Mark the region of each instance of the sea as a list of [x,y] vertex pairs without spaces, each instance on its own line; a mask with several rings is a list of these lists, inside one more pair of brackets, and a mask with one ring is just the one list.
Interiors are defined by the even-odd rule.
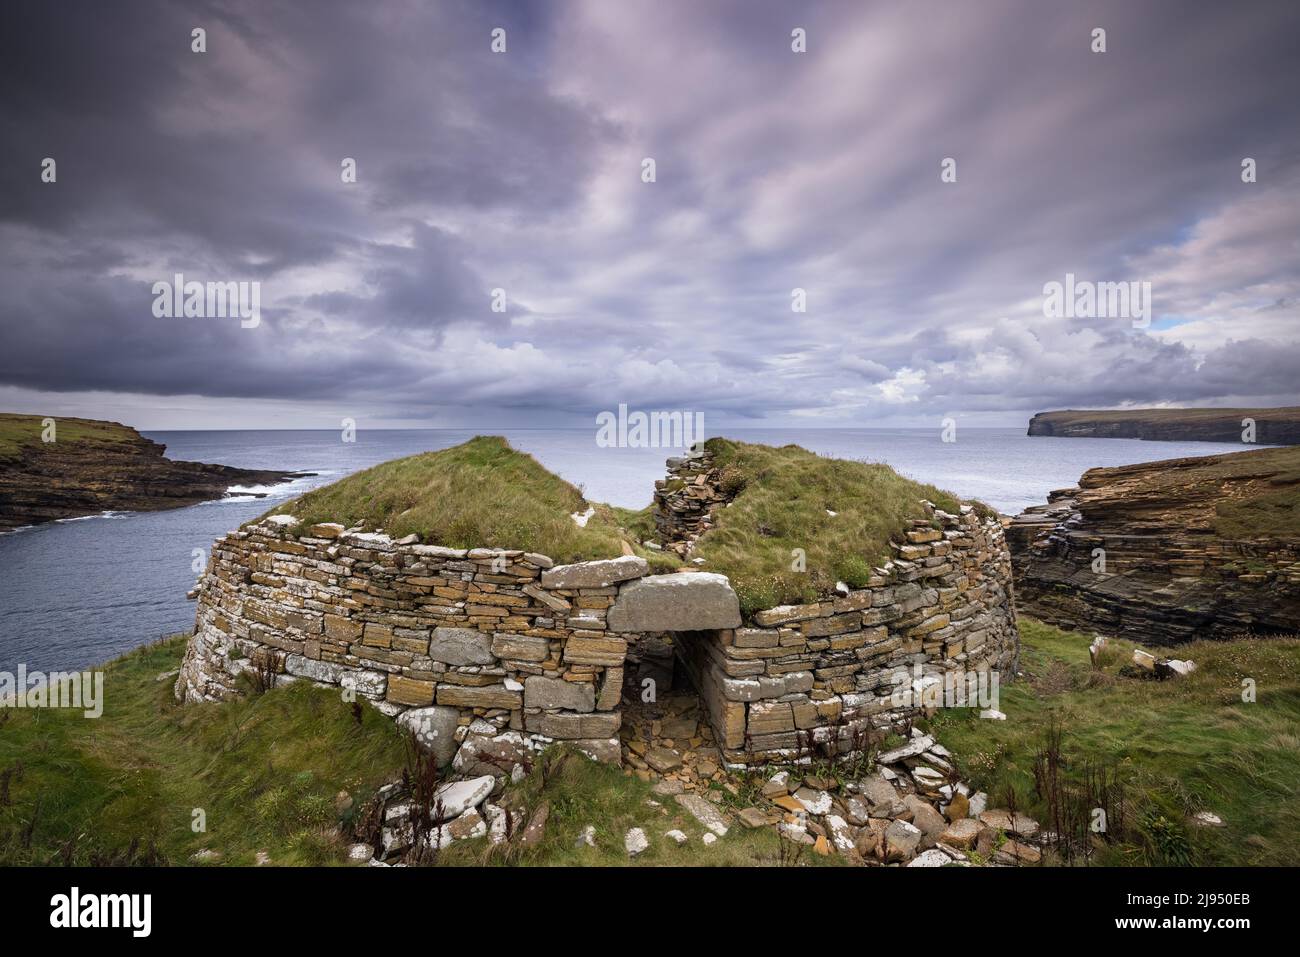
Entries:
[[[186,599],[213,541],[284,500],[386,460],[459,444],[478,433],[454,430],[361,430],[347,443],[338,431],[247,431],[145,431],[147,437],[166,445],[169,458],[259,469],[314,472],[315,476],[267,488],[234,488],[229,498],[161,512],[115,512],[35,526],[0,535],[0,671],[81,669],[110,660],[137,646],[192,628],[195,605]],[[1025,436],[1024,429],[966,429],[946,443],[937,429],[727,429],[729,438],[775,445],[794,443],[823,455],[888,464],[906,476],[988,504],[1009,515],[1045,501],[1050,490],[1072,486],[1088,468],[1242,450],[1239,444]],[[650,503],[654,479],[663,477],[665,458],[680,451],[661,448],[610,448],[597,446],[594,429],[500,431],[513,445],[583,490],[588,499],[637,509]]]

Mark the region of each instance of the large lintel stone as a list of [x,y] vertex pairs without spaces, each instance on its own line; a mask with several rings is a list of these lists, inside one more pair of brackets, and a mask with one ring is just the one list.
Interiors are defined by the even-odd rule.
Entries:
[[608,629],[618,632],[688,631],[736,628],[742,624],[738,598],[725,575],[706,572],[683,572],[645,577],[622,587],[607,616]]

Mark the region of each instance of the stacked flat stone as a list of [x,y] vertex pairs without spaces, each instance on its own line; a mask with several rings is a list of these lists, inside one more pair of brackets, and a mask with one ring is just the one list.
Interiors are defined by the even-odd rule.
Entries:
[[842,756],[858,753],[929,708],[898,705],[895,693],[901,687],[917,692],[946,682],[965,691],[969,675],[998,673],[1000,682],[1010,681],[1016,666],[1018,638],[1011,588],[1010,560],[998,519],[981,520],[969,505],[953,516],[927,505],[934,519],[917,522],[893,548],[895,558],[876,571],[864,589],[842,588],[837,596],[812,603],[771,608],[753,614],[751,627],[677,636],[678,649],[704,700],[719,744],[728,763],[751,764],[823,755]]
[[330,524],[315,525],[296,538],[288,534],[297,522],[286,516],[275,516],[218,540],[199,587],[195,629],[175,688],[178,700],[216,700],[238,693],[241,673],[266,665],[289,681],[298,678],[335,686],[367,699],[392,717],[408,712],[405,723],[448,740],[457,728],[479,719],[535,748],[557,740],[572,741],[598,759],[618,762],[621,688],[628,636],[609,633],[605,618],[621,583],[646,575],[647,562],[634,556],[562,566],[543,555],[516,550],[446,548]]
[[656,529],[660,545],[685,557],[698,537],[712,525],[713,511],[728,501],[720,486],[720,471],[713,466],[714,458],[709,452],[701,450],[682,457],[669,458],[667,462],[668,478],[656,481],[654,497]]
[[1277,537],[1241,540],[1222,537],[1174,509],[1163,515],[1156,504],[1142,502],[1146,512],[1108,507],[1081,507],[1082,489],[1052,491],[1048,504],[1031,507],[1016,517],[1007,530],[1020,606],[1039,619],[1067,629],[1086,629],[1151,645],[1175,645],[1195,640],[1294,634],[1300,615],[1300,543],[1280,532]]

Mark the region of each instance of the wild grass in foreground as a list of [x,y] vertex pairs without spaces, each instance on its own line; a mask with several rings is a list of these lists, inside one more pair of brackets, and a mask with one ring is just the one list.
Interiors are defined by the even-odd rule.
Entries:
[[[379,785],[400,779],[406,760],[403,738],[394,723],[366,705],[351,706],[336,691],[300,682],[231,702],[182,707],[173,701],[170,673],[179,663],[185,640],[178,637],[131,653],[106,667],[105,715],[89,721],[78,711],[0,710],[0,864],[255,864],[260,856],[274,865],[343,864],[355,820]],[[1131,648],[1114,642],[1098,670],[1088,662],[1088,635],[1071,634],[1022,618],[1024,675],[1000,692],[1006,721],[979,720],[971,710],[943,710],[927,724],[953,752],[963,778],[990,793],[991,806],[1013,805],[1052,827],[1051,811],[1035,786],[1046,756],[1054,755],[1065,791],[1082,790],[1100,769],[1117,775],[1122,787],[1110,791],[1110,835],[1087,858],[1092,864],[1300,864],[1300,641],[1287,638],[1184,645],[1177,654],[1197,660],[1198,669],[1187,678],[1160,682],[1140,677],[1125,666]],[[655,795],[649,784],[561,749],[551,749],[505,797],[531,817],[543,804],[549,813],[543,838],[534,846],[491,847],[485,839],[458,844],[437,856],[443,865],[770,865],[842,863],[809,853],[799,855],[770,828],[749,831],[737,821],[726,836],[707,847],[702,827],[667,796]],[[762,777],[736,778],[739,793],[723,802],[734,810],[748,804]],[[632,826],[644,829],[651,847],[630,861],[622,840]],[[1222,828],[1195,825],[1191,816],[1209,810],[1223,819]],[[1254,681],[1258,700],[1242,702],[1242,680]],[[675,828],[688,836],[681,847],[664,835]],[[595,848],[580,840],[587,826],[595,827]],[[1056,745],[1047,739],[1054,723],[1061,735]]]
[[[1094,864],[1300,865],[1300,640],[1276,638],[1194,643],[1158,653],[1196,661],[1197,670],[1185,678],[1158,681],[1142,675],[1130,665],[1133,644],[1111,641],[1097,669],[1089,661],[1091,634],[1069,633],[1022,617],[1022,677],[1001,688],[1001,707],[1007,721],[980,720],[970,709],[941,711],[929,726],[954,753],[965,778],[988,792],[994,805],[1006,806],[1008,797],[1051,829],[1048,802],[1035,789],[1035,765],[1056,750],[1062,780],[1069,789],[1081,790],[1102,771],[1119,774],[1121,807],[1108,810],[1112,841],[1097,843]],[[1223,827],[1197,825],[1193,815],[1206,810],[1222,818]],[[1246,681],[1253,682],[1256,701],[1242,701]],[[1048,740],[1054,723],[1060,734],[1059,747]]]
[[336,808],[336,794],[348,790],[358,802],[401,768],[403,748],[392,721],[365,706],[355,712],[334,693],[300,684],[230,703],[181,707],[172,698],[173,677],[159,681],[158,676],[176,669],[185,646],[183,636],[131,652],[106,667],[104,715],[95,721],[69,710],[0,711],[0,864],[187,864],[199,850],[214,851],[222,863],[253,864],[262,851],[276,864],[319,864],[341,859],[341,848],[333,828],[348,816]]
[[[0,864],[156,865],[219,864],[325,865],[345,863],[352,827],[379,785],[400,779],[407,762],[403,737],[394,722],[367,706],[345,703],[336,691],[299,682],[227,703],[180,706],[172,698],[173,677],[157,680],[177,667],[184,648],[183,636],[132,652],[106,667],[105,713],[90,721],[78,711],[0,711]],[[651,847],[632,864],[777,865],[796,861],[771,828],[750,832],[738,824],[711,847],[703,843],[704,829],[669,797],[652,795],[651,785],[558,747],[537,761],[529,777],[510,790],[509,799],[531,816],[544,803],[550,811],[542,840],[535,847],[491,847],[485,839],[460,844],[438,855],[439,864],[538,865],[627,864],[624,836],[630,827],[642,827]],[[596,827],[596,848],[579,841],[587,825]],[[688,835],[681,847],[663,834],[674,828]],[[799,863],[828,863],[805,853]],[[193,830],[198,810],[207,830]]]

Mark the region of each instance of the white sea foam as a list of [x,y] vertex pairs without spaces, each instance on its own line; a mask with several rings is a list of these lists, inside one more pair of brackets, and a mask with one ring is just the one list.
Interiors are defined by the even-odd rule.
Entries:
[[107,510],[102,512],[90,515],[71,517],[53,520],[57,524],[77,522],[100,518],[109,519],[119,519],[128,517],[132,513],[128,511],[112,510]]

